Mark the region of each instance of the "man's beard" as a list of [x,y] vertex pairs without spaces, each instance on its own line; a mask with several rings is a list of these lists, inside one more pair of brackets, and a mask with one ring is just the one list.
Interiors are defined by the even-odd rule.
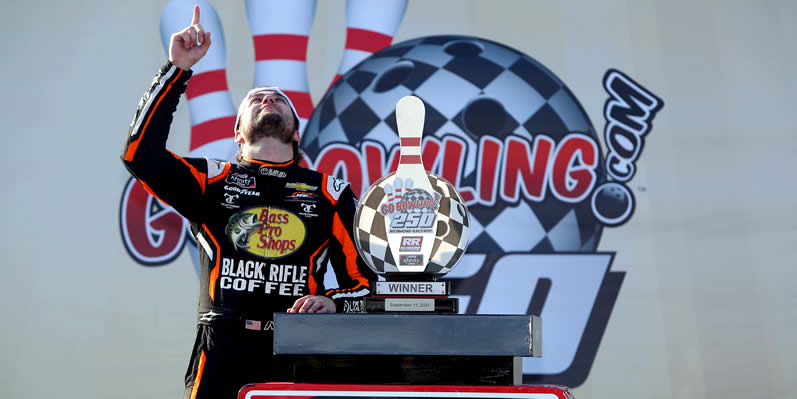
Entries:
[[294,134],[288,120],[287,122],[279,113],[273,112],[261,114],[253,122],[247,138],[252,142],[264,137],[273,137],[278,139],[284,143],[290,143]]

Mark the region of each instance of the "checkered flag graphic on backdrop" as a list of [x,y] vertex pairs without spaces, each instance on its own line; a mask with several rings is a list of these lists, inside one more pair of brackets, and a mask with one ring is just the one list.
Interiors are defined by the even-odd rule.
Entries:
[[[461,197],[451,184],[439,176],[427,174],[433,189],[442,196],[436,217],[436,234],[431,255],[424,272],[434,274],[444,274],[449,272],[461,258],[467,248],[470,228],[470,224],[468,212]],[[386,198],[385,188],[387,178],[395,174],[391,174],[381,179],[372,186],[360,202],[355,218],[355,243],[366,264],[379,274],[399,271],[388,245],[386,218],[377,211]]]
[[[312,157],[333,143],[349,143],[356,147],[366,141],[379,142],[387,151],[399,144],[395,114],[396,102],[404,96],[413,95],[423,100],[426,112],[423,136],[442,140],[453,136],[465,144],[461,176],[457,183],[462,187],[477,187],[479,143],[482,137],[490,136],[502,141],[507,136],[517,136],[531,143],[535,135],[544,134],[558,143],[574,131],[598,139],[591,122],[576,98],[562,81],[536,60],[502,44],[472,37],[447,35],[421,38],[396,44],[373,55],[354,67],[341,78],[319,102],[302,139],[303,149]],[[594,251],[603,227],[593,215],[588,200],[578,204],[566,203],[548,195],[542,202],[521,197],[518,201],[506,201],[499,197],[493,204],[471,204],[471,248],[478,253],[529,252],[539,253]],[[605,169],[597,169],[598,182],[605,180]],[[508,224],[522,226],[523,233],[518,235],[518,228],[507,228]]]

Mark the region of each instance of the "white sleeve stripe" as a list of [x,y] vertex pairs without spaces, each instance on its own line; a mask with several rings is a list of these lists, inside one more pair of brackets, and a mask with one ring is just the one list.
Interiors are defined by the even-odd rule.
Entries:
[[156,99],[160,97],[160,93],[165,85],[171,80],[178,68],[174,64],[160,80],[159,85],[153,90],[141,112],[133,130],[130,137],[134,137],[139,134],[139,130],[142,122],[146,117],[148,113],[151,106]]
[[326,247],[319,256],[317,264],[325,264],[327,261],[327,255],[329,248],[330,247]]
[[212,258],[213,260],[213,251],[211,248],[209,244],[201,234],[197,234],[197,240],[206,252],[211,260]]

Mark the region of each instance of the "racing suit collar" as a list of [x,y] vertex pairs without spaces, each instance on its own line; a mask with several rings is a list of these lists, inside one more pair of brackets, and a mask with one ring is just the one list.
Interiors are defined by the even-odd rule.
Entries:
[[295,160],[291,160],[283,163],[275,163],[268,161],[264,160],[260,160],[249,158],[244,156],[242,161],[239,163],[241,166],[256,169],[262,166],[275,167],[287,167],[295,164]]

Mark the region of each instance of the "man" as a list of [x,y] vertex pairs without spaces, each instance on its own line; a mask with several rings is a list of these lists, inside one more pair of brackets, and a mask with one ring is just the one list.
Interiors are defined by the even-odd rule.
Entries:
[[[241,103],[233,137],[241,146],[238,165],[204,158],[182,158],[165,149],[173,113],[191,75],[190,68],[204,56],[211,43],[210,32],[204,32],[199,22],[199,8],[195,7],[191,26],[171,36],[169,58],[142,99],[130,128],[122,158],[125,165],[150,193],[173,207],[190,221],[197,240],[201,265],[198,331],[193,354],[186,376],[186,398],[233,398],[245,383],[290,380],[290,370],[282,360],[273,356],[273,313],[279,311],[317,313],[358,310],[359,300],[369,293],[369,281],[377,278],[358,257],[351,236],[356,199],[348,184],[336,178],[299,167],[298,119],[291,101],[277,88],[260,88],[250,91]],[[340,288],[325,291],[324,276],[328,258],[333,265]]]

